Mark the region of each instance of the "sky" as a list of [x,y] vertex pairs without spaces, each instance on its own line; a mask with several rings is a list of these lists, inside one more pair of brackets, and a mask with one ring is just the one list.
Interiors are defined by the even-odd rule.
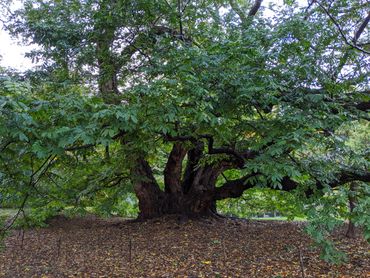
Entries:
[[[20,44],[20,42],[15,39],[11,38],[9,34],[1,28],[1,23],[0,25],[0,67],[8,67],[13,68],[19,71],[23,71],[31,68],[36,65],[32,63],[31,59],[25,57],[25,53],[35,48],[32,46],[25,46]],[[279,5],[283,3],[283,0],[271,0],[269,1],[264,1],[263,6],[267,7],[269,3],[273,3]],[[19,0],[13,1],[18,8],[21,4],[21,1]],[[300,4],[304,4],[305,0],[299,0]]]
[[[32,60],[25,57],[25,53],[35,48],[32,46],[25,46],[20,44],[16,39],[12,39],[8,33],[1,28],[3,27],[0,21],[0,67],[8,67],[13,68],[20,71],[26,70],[33,67]],[[16,0],[12,2],[12,9],[16,9],[22,6],[22,0]]]

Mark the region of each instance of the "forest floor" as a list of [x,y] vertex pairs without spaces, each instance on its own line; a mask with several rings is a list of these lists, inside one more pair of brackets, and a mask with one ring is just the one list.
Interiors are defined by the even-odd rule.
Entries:
[[50,221],[49,227],[22,231],[15,231],[5,240],[5,247],[0,253],[0,277],[165,277],[332,277],[370,277],[370,246],[362,239],[348,239],[343,236],[343,231],[337,231],[335,237],[337,245],[348,254],[348,262],[339,266],[331,265],[320,260],[318,250],[313,247],[308,237],[301,231],[304,223],[300,222],[243,220],[230,219],[214,220],[193,220],[170,217],[142,222],[127,221],[117,218],[104,220],[93,217],[70,219],[60,216]]

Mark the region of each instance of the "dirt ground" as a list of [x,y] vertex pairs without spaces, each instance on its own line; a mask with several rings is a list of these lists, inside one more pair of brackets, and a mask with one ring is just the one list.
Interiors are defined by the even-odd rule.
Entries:
[[0,277],[173,277],[344,277],[370,277],[370,246],[362,239],[347,239],[338,232],[337,243],[342,249],[348,252],[348,262],[340,266],[333,266],[320,260],[317,249],[313,248],[307,236],[301,232],[302,224],[279,221],[252,221],[224,219],[220,220],[194,220],[171,217],[143,222],[132,222],[117,218],[105,220],[92,217],[72,219],[57,217],[51,221],[48,228],[19,231],[15,231],[6,240],[6,248],[0,252]]

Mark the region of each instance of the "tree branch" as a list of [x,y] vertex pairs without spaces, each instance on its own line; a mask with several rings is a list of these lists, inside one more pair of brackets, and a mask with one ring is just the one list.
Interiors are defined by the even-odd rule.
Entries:
[[241,9],[239,5],[237,4],[235,0],[229,0],[229,3],[232,8],[236,13],[239,17],[242,22],[242,23],[246,23],[247,22],[247,18],[245,14]]
[[208,143],[208,153],[211,154],[225,154],[233,156],[236,160],[237,164],[242,168],[244,166],[245,160],[252,159],[256,157],[259,153],[255,151],[250,150],[240,151],[236,151],[235,149],[226,147],[215,148],[213,147],[214,143],[214,138],[210,135],[202,135],[202,139],[203,138],[207,139]]
[[355,35],[353,41],[354,44],[357,45],[357,42],[363,32],[368,24],[370,20],[370,11],[369,11],[367,16],[362,23],[358,29],[355,33]]
[[[248,182],[249,178],[260,175],[260,173],[253,173],[243,177],[239,179],[228,181],[221,186],[215,189],[214,194],[214,200],[220,200],[228,198],[237,198],[241,196],[245,190],[252,188],[255,186],[252,182]],[[323,183],[317,180],[316,181],[316,190],[322,190],[325,186],[334,187],[338,186],[354,181],[370,182],[370,172],[360,173],[351,172],[347,171],[343,171],[336,177],[339,177],[328,184]],[[281,181],[281,188],[275,188],[276,190],[291,191],[297,188],[299,184],[286,175]],[[313,193],[311,189],[305,192],[307,196],[311,195]],[[273,188],[272,184],[268,184],[267,187]]]
[[203,154],[204,146],[203,142],[199,141],[198,141],[193,148],[188,151],[187,154],[187,162],[185,170],[182,184],[183,192],[186,193],[190,190],[191,186],[193,183],[196,173],[196,168]]
[[238,179],[228,181],[225,183],[220,187],[215,188],[214,193],[214,199],[216,200],[220,200],[228,198],[237,198],[241,196],[245,190],[252,188],[256,185],[251,182],[246,181],[250,178],[258,175],[258,173],[253,173],[242,177]]
[[[318,1],[315,2],[319,5],[319,6],[327,15],[336,27],[340,34],[346,44],[353,48],[366,54],[370,55],[370,52],[363,49],[359,47],[355,44],[351,43],[347,38],[339,24],[332,14]],[[360,35],[362,33],[361,31]]]
[[11,219],[10,221],[4,228],[0,229],[0,235],[3,236],[13,225],[18,218],[21,212],[25,213],[24,212],[24,209],[27,201],[29,197],[29,195],[27,192],[26,194],[22,202],[22,203],[17,212]]
[[250,10],[248,14],[249,17],[254,16],[255,16],[258,11],[260,8],[263,0],[256,0],[254,4]]
[[[332,99],[328,96],[327,98],[324,98],[324,101],[328,103],[333,103],[337,102],[340,105],[345,108],[355,108],[358,110],[366,112],[370,109],[370,102],[368,101],[354,102],[350,103],[348,102],[344,99],[338,99],[336,100]],[[296,91],[303,93],[305,93],[314,95],[318,95],[322,94],[325,95],[326,93],[325,89],[319,88],[320,89],[304,88],[296,88]],[[348,93],[351,95],[370,95],[370,90],[363,90],[365,91],[360,91],[352,93]],[[282,95],[280,96],[284,97],[294,93],[294,91],[292,92],[285,91],[281,90]]]
[[182,166],[182,162],[187,152],[187,150],[182,143],[177,142],[173,144],[173,147],[170,153],[165,167],[164,172],[165,191],[169,193],[182,193],[181,182]]
[[0,148],[0,152],[2,152],[11,144],[15,142],[13,141],[8,141],[8,142],[4,144],[5,145]]

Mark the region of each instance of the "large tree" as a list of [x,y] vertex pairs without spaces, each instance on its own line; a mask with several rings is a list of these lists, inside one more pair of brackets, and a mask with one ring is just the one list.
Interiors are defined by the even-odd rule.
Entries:
[[[18,183],[16,191],[24,190],[23,201],[38,195],[40,205],[61,199],[78,202],[105,189],[132,186],[139,201],[140,218],[150,218],[167,214],[216,215],[216,200],[240,197],[246,189],[261,185],[281,190],[298,192],[308,197],[353,181],[369,182],[368,163],[362,149],[355,153],[348,149],[345,138],[338,133],[345,123],[364,123],[368,122],[369,96],[369,32],[367,28],[370,16],[366,11],[366,1],[313,1],[306,7],[297,7],[293,1],[270,14],[262,5],[262,1],[208,1],[158,0],[118,1],[30,0],[24,2],[24,8],[11,13],[7,27],[13,34],[39,46],[30,56],[43,62],[36,72],[30,73],[33,88],[30,93],[22,86],[16,88],[5,82],[1,104],[1,132],[2,186]],[[13,162],[14,155],[19,157],[18,168]]]

